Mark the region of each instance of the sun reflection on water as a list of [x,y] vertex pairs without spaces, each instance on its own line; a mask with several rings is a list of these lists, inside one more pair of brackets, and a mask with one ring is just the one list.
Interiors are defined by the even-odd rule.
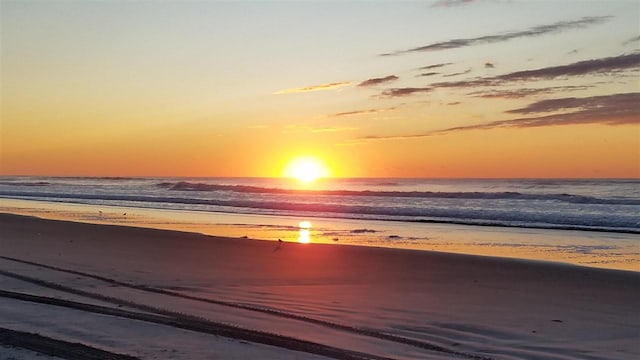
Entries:
[[311,242],[310,235],[311,235],[310,230],[312,226],[311,222],[307,221],[301,221],[299,224],[299,233],[298,242],[300,243],[304,243],[306,244]]

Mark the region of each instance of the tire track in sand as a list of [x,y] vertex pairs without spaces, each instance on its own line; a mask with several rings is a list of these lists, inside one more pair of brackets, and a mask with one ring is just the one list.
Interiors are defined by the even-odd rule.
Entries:
[[[281,335],[243,328],[186,315],[176,315],[172,316],[139,312],[71,301],[10,291],[0,290],[0,297],[79,310],[94,313],[153,323],[202,333],[264,344],[341,360],[392,360],[392,358],[368,354],[321,344]],[[131,302],[128,306],[135,304]]]
[[[334,329],[412,346],[425,350],[444,353],[470,359],[479,360],[493,360],[492,358],[484,356],[462,352],[426,342],[369,329],[361,328],[313,318],[277,310],[258,307],[244,304],[240,304],[222,300],[216,300],[189,295],[169,290],[143,285],[130,283],[94,274],[73,270],[6,256],[0,256],[0,259],[2,259],[62,272],[86,277],[102,281],[110,284],[124,287],[146,292],[160,294],[180,298],[250,311],[301,321]],[[144,310],[153,312],[153,310]]]

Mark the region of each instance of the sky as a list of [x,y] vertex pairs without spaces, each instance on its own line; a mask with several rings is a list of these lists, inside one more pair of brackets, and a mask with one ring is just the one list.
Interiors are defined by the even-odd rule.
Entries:
[[280,176],[292,158],[309,155],[325,163],[334,177],[527,178],[640,178],[640,1],[546,1],[482,0],[305,2],[131,1],[0,1],[0,7],[0,175],[127,176]]

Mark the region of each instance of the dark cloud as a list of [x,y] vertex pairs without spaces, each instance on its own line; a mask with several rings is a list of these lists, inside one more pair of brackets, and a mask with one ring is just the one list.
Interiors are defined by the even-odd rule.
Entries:
[[487,68],[493,68],[496,66],[491,62],[485,62],[484,67]]
[[474,125],[455,127],[423,133],[404,135],[382,136],[367,136],[362,139],[375,140],[418,138],[461,131],[478,130],[484,130],[500,128],[524,128],[586,124],[617,125],[640,124],[640,98],[640,93],[625,93],[603,96],[599,96],[583,98],[571,98],[547,100],[534,103],[525,108],[510,111],[510,113],[536,113],[569,109],[575,110],[567,113],[510,119]]
[[592,86],[558,86],[556,87],[534,88],[527,88],[504,90],[491,90],[474,92],[467,94],[475,97],[488,98],[514,99],[518,98],[522,98],[534,95],[554,93],[560,91],[566,91],[583,90]]
[[541,113],[548,112],[559,111],[569,109],[604,109],[618,111],[615,109],[620,109],[631,108],[635,106],[637,111],[640,112],[640,93],[627,93],[620,94],[582,98],[574,98],[576,97],[554,99],[544,100],[533,103],[523,108],[508,111],[508,113],[523,114]]
[[433,90],[433,89],[428,87],[425,87],[421,88],[394,88],[383,91],[381,95],[384,97],[400,97],[410,95],[417,93],[429,92]]
[[565,125],[588,124],[618,125],[633,124],[640,124],[640,101],[640,93],[630,93],[586,98],[572,98],[547,100],[535,103],[526,108],[510,111],[510,113],[536,113],[567,109],[577,109],[568,113],[522,118],[493,122],[486,124],[453,128],[439,131],[440,133],[456,131],[479,129],[506,128],[524,128]]
[[440,64],[435,64],[422,67],[418,68],[418,70],[429,70],[437,68],[440,68],[448,65],[452,65],[454,63],[438,63]]
[[497,77],[498,80],[509,81],[534,80],[541,79],[551,79],[563,76],[577,76],[595,73],[606,73],[633,68],[640,68],[640,52],[635,54],[621,55],[620,56],[597,59],[582,61],[566,65],[550,67],[535,70],[521,71],[508,74]]
[[582,61],[566,65],[548,67],[532,70],[520,71],[493,77],[473,79],[468,81],[446,82],[432,84],[433,87],[442,87],[446,88],[453,87],[495,86],[518,81],[548,80],[560,77],[571,76],[580,76],[594,74],[608,74],[630,69],[636,69],[640,68],[640,53],[633,53],[612,57]]
[[439,74],[438,72],[428,72],[426,73],[422,73],[418,75],[415,76],[417,77],[424,77],[433,76]]
[[380,84],[394,81],[400,78],[394,75],[384,77],[380,78],[374,78],[366,80],[357,85],[357,86],[361,87],[365,87],[372,86]]
[[474,38],[456,39],[434,43],[427,45],[380,55],[384,56],[397,55],[417,52],[445,50],[477,45],[501,42],[519,38],[538,36],[560,32],[566,30],[586,27],[592,25],[602,23],[611,18],[611,16],[598,16],[596,17],[584,17],[578,20],[557,22],[552,24],[536,26],[528,29],[509,32],[501,34],[489,35]]
[[477,1],[478,0],[440,0],[435,2],[432,6],[433,8],[440,7],[448,7],[464,5]]
[[448,74],[443,75],[443,77],[452,77],[456,76],[465,75],[471,72],[472,70],[472,68],[470,68],[466,70],[461,72]]

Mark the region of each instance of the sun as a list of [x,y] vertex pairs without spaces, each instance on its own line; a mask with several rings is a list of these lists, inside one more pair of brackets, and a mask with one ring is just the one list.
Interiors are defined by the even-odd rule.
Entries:
[[327,166],[320,160],[314,157],[308,156],[302,156],[293,159],[289,162],[284,171],[284,176],[297,179],[303,182],[308,183],[315,181],[316,179],[330,176],[330,172]]

